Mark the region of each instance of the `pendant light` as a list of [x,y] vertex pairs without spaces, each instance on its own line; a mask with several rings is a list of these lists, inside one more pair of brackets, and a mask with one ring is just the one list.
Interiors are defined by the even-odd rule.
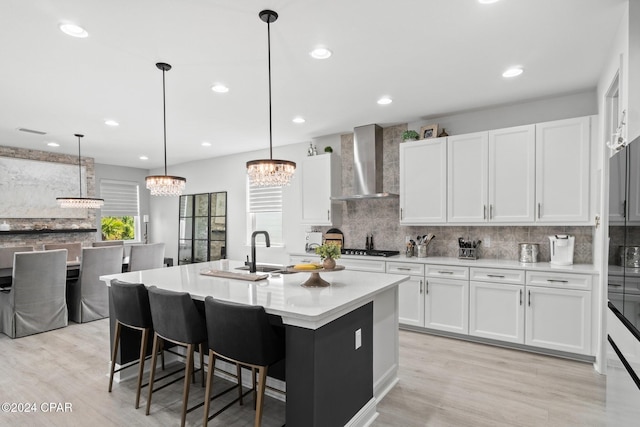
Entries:
[[268,37],[268,66],[269,88],[269,159],[264,159],[254,160],[247,162],[247,171],[251,185],[258,186],[274,186],[279,187],[289,185],[291,179],[295,171],[296,164],[291,161],[273,159],[272,136],[271,80],[271,65],[270,42],[270,24],[276,21],[278,17],[277,13],[271,10],[264,10],[259,13],[260,19],[267,23]]
[[78,139],[78,161],[79,183],[79,197],[60,197],[55,199],[61,208],[79,208],[98,209],[102,207],[104,203],[103,199],[96,198],[82,197],[82,177],[81,162],[80,139],[85,136],[81,134],[74,134]]
[[185,187],[186,179],[178,176],[171,176],[167,175],[166,135],[166,111],[165,88],[165,72],[171,70],[171,65],[164,63],[156,63],[156,67],[162,71],[163,79],[163,111],[164,133],[164,175],[157,175],[147,176],[145,179],[147,189],[149,189],[152,196],[180,196]]

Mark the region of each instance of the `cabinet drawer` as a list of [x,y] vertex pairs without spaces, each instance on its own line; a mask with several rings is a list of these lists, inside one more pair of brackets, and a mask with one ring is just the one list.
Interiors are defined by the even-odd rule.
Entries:
[[542,272],[526,271],[526,285],[531,286],[537,286],[559,288],[572,289],[591,290],[592,286],[592,276],[583,274],[562,273],[548,272]]
[[349,258],[341,257],[337,262],[338,265],[344,265],[347,269],[352,270],[374,272],[385,273],[385,267],[386,263],[385,261],[369,260]]
[[424,276],[424,264],[418,263],[409,263],[391,262],[387,262],[386,267],[386,272],[393,274],[402,274],[420,276]]
[[490,268],[484,268],[470,267],[470,280],[475,281],[479,281],[497,283],[524,284],[525,280],[525,272],[522,270],[498,269]]
[[435,277],[457,279],[467,280],[469,277],[469,269],[470,268],[466,267],[443,265],[425,265],[425,276],[430,277]]

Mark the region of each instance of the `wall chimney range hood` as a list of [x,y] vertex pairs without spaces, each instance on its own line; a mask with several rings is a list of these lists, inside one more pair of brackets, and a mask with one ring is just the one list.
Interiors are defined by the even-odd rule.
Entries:
[[330,200],[339,201],[357,200],[364,199],[398,198],[398,195],[382,191],[383,187],[383,129],[378,125],[372,124],[354,128],[353,147],[354,163],[353,170],[354,174],[353,189],[354,194],[335,197]]

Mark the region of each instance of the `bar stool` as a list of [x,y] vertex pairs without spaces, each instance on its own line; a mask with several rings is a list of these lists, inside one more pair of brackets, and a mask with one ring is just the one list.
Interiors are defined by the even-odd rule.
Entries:
[[[203,426],[207,426],[209,418],[210,397],[216,356],[234,363],[251,368],[253,377],[253,384],[255,392],[255,370],[258,370],[258,378],[256,403],[256,410],[254,426],[259,427],[261,422],[265,388],[268,368],[285,358],[285,342],[284,331],[273,326],[270,322],[267,314],[262,306],[252,306],[216,300],[212,297],[206,297],[205,302],[205,311],[208,335],[209,355],[209,362],[205,394]],[[238,387],[242,387],[241,378],[238,374]]]
[[[184,371],[184,378],[183,401],[181,419],[181,426],[185,425],[188,401],[191,376],[194,375],[194,352],[196,345],[200,354],[200,369],[202,377],[202,384],[204,388],[204,366],[203,345],[207,338],[206,324],[204,319],[198,310],[189,293],[185,292],[176,292],[160,289],[152,285],[148,289],[150,306],[154,329],[153,353],[151,370],[149,382],[149,395],[146,408],[146,415],[149,415],[154,383],[156,358],[161,342],[167,341],[180,346],[186,347],[186,361]],[[169,385],[178,380],[174,380],[159,387],[156,391]]]
[[[114,373],[129,367],[136,363],[139,364],[136,393],[135,409],[139,408],[139,403],[142,385],[142,378],[143,374],[148,342],[150,334],[153,330],[152,320],[147,289],[143,284],[139,284],[123,282],[114,279],[111,281],[110,292],[114,311],[115,321],[115,330],[110,371],[109,387],[108,391],[111,392],[112,388]],[[140,352],[138,361],[127,365],[115,370],[115,364],[123,326],[132,329],[141,331]],[[164,357],[162,354],[163,359],[162,363],[164,368]]]

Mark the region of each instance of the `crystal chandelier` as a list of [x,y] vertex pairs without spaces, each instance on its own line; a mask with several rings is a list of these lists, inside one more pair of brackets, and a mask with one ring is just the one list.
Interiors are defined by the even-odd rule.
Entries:
[[82,197],[82,184],[81,161],[80,140],[85,135],[79,134],[74,134],[74,136],[78,137],[78,159],[79,181],[79,197],[63,197],[55,198],[60,208],[79,208],[98,209],[102,207],[104,203],[104,199]]
[[270,23],[274,22],[278,19],[278,14],[271,10],[264,10],[259,13],[260,19],[267,23],[268,35],[268,59],[269,95],[269,159],[264,159],[254,160],[247,162],[247,173],[249,177],[251,185],[260,186],[282,186],[289,185],[291,179],[295,171],[296,165],[293,161],[273,159],[272,150],[272,123],[271,90],[271,66],[270,43]]
[[171,65],[164,63],[156,63],[156,67],[162,71],[163,77],[163,111],[164,133],[164,175],[157,175],[147,176],[145,179],[147,189],[149,189],[152,196],[180,196],[185,188],[186,182],[185,178],[177,176],[171,176],[167,175],[166,136],[166,111],[165,88],[165,72],[171,70]]

